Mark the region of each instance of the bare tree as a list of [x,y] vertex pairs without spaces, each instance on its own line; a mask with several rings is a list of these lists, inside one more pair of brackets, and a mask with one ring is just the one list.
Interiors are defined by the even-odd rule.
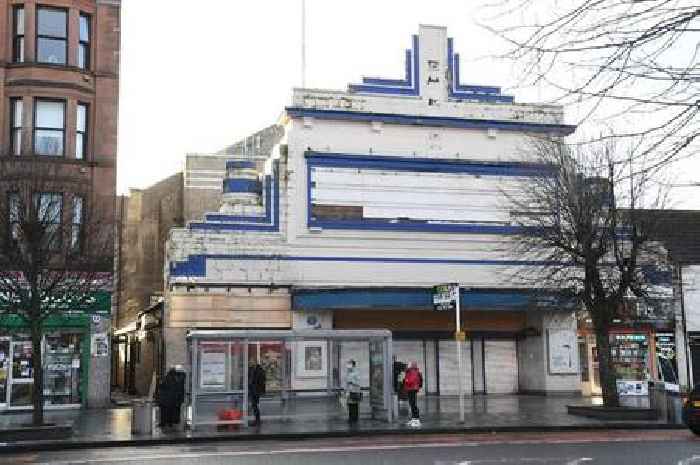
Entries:
[[48,160],[0,159],[0,260],[0,315],[16,315],[27,326],[31,334],[33,378],[32,398],[33,406],[33,424],[43,425],[44,385],[42,365],[42,340],[45,322],[52,316],[80,312],[91,312],[95,310],[95,292],[110,288],[113,251],[113,226],[103,212],[98,205],[91,206],[89,202],[97,203],[89,191],[84,176],[75,166]]
[[673,160],[697,153],[700,126],[700,6],[696,0],[494,0],[486,10],[490,15],[486,28],[506,41],[509,47],[503,56],[519,64],[519,84],[525,86],[543,86],[555,96],[556,103],[581,105],[580,123],[588,121],[615,128],[615,132],[606,134],[602,139],[625,138],[641,140],[639,155],[654,157],[653,163],[645,165],[647,169],[657,168]]
[[542,174],[528,178],[507,194],[512,217],[520,232],[514,235],[512,246],[516,254],[540,265],[533,266],[528,272],[519,274],[517,279],[533,287],[557,289],[574,300],[591,318],[598,348],[601,386],[604,405],[618,406],[615,369],[611,362],[610,329],[614,319],[620,316],[629,297],[648,298],[650,287],[642,268],[646,266],[664,266],[666,255],[652,234],[656,228],[654,215],[642,214],[642,208],[659,209],[665,205],[665,194],[659,192],[645,170],[630,176],[631,164],[617,162],[615,145],[611,142],[590,144],[574,148],[559,142],[534,139],[527,155],[542,165]]

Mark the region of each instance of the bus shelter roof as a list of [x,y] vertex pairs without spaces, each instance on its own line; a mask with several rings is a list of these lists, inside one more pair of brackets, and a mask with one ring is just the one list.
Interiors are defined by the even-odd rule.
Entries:
[[254,340],[267,340],[271,339],[296,340],[329,340],[352,341],[365,340],[388,339],[392,338],[392,331],[384,329],[342,330],[320,329],[309,329],[305,330],[192,330],[187,335],[188,340],[216,340],[220,341],[241,339]]

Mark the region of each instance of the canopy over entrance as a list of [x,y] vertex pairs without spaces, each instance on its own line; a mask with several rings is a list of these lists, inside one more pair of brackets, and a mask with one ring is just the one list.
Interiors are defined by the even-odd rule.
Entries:
[[261,403],[262,418],[291,420],[311,416],[332,417],[345,415],[339,401],[345,386],[345,363],[352,359],[357,360],[357,353],[366,354],[365,360],[369,360],[368,366],[359,366],[363,388],[369,391],[362,401],[361,414],[388,421],[393,420],[392,347],[392,333],[388,330],[194,330],[187,335],[191,368],[190,386],[191,400],[191,426],[247,424],[249,411],[248,368],[255,364],[261,365],[266,374],[266,394]]

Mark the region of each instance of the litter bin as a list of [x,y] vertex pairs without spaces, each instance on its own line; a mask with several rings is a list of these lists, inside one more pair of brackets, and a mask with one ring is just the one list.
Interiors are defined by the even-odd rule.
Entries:
[[142,400],[134,402],[132,409],[132,433],[139,434],[152,434],[153,426],[153,402],[149,400]]

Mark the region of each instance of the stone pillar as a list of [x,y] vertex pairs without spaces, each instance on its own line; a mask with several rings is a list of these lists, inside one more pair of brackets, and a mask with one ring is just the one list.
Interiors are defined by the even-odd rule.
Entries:
[[[528,312],[527,327],[535,330],[537,334],[528,335],[518,341],[519,386],[521,393],[556,394],[569,394],[580,393],[580,374],[577,335],[577,325],[574,312],[550,312],[539,310]],[[570,345],[572,367],[569,372],[551,372],[549,365],[550,348],[549,346],[548,331],[556,331],[558,335],[566,332]]]
[[101,333],[106,335],[109,349],[107,355],[96,357],[91,353],[88,384],[87,403],[87,408],[104,408],[109,407],[111,402],[110,398],[111,362],[111,343],[110,339],[111,329],[111,320],[107,317],[101,317],[98,321],[94,320],[91,322],[90,335],[90,346],[84,349],[92,352],[92,334]]

